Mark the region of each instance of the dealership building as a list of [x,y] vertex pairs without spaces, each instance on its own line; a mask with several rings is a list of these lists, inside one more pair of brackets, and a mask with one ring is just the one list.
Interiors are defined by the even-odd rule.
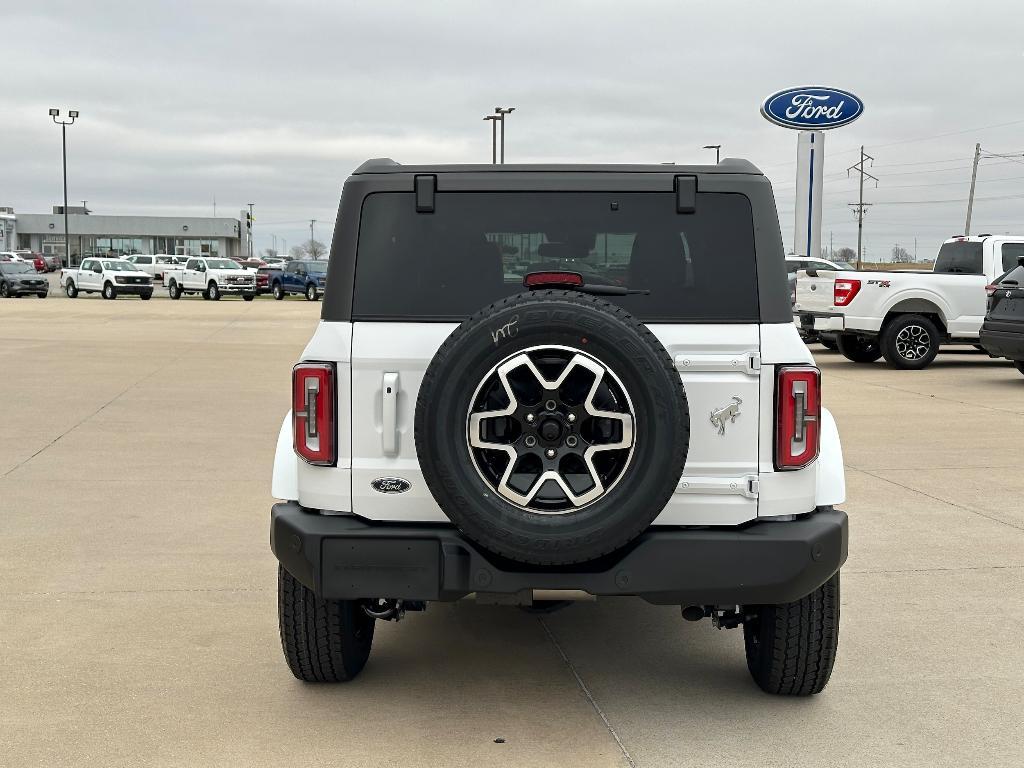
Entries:
[[[84,256],[125,256],[136,253],[232,257],[243,256],[247,253],[249,232],[243,213],[241,218],[94,215],[84,207],[68,206],[68,227],[72,265],[78,264]],[[10,208],[0,208],[0,251],[25,249],[38,253],[63,257],[65,253],[63,206],[54,206],[52,214],[21,214]]]

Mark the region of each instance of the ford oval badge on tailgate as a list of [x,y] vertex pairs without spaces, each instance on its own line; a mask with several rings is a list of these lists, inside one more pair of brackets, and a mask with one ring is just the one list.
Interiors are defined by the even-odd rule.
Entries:
[[403,493],[411,489],[411,484],[406,479],[395,477],[383,477],[372,480],[371,487],[375,490],[381,493],[394,494]]

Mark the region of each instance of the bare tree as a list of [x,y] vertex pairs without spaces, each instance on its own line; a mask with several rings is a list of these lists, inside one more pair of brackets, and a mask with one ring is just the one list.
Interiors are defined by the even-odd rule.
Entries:
[[856,253],[852,248],[846,247],[842,247],[835,251],[834,258],[835,261],[841,261],[847,263],[854,263],[856,260]]
[[274,248],[268,247],[263,250],[263,257],[275,257],[279,255],[278,251]]
[[891,257],[893,263],[909,263],[913,261],[912,255],[904,247],[896,245],[892,248]]
[[323,259],[328,255],[328,249],[323,243],[314,239],[294,247],[290,249],[290,255],[294,258],[300,258]]

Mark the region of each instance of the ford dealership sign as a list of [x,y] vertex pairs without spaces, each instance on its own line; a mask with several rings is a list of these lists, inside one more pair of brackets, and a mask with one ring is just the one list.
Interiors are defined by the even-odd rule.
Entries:
[[854,121],[863,113],[864,107],[860,99],[849,92],[825,87],[809,86],[784,90],[771,95],[764,102],[761,108],[762,115],[771,122],[784,127],[802,130],[825,130],[842,126]]

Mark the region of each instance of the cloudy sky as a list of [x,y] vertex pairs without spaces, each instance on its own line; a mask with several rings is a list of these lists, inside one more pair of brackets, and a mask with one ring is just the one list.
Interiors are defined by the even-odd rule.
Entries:
[[98,213],[213,215],[235,215],[250,200],[256,207],[256,247],[308,238],[308,219],[316,219],[317,238],[329,241],[342,181],[367,157],[391,156],[400,162],[488,162],[491,132],[482,117],[498,104],[517,107],[507,123],[507,161],[706,162],[712,154],[701,145],[721,142],[724,155],[750,158],[772,178],[787,247],[792,245],[796,133],[767,123],[757,111],[765,95],[789,86],[817,83],[851,90],[867,104],[862,119],[828,134],[823,241],[855,246],[857,229],[847,203],[855,199],[856,183],[845,172],[864,143],[881,183],[865,195],[874,204],[866,221],[867,257],[879,257],[897,242],[925,258],[948,236],[963,230],[974,144],[1007,157],[982,160],[972,230],[980,233],[1024,230],[1024,16],[1017,2],[816,2],[570,2],[323,0],[31,2],[0,4],[3,44],[0,203],[22,212],[46,212],[61,196],[59,129],[49,123],[48,107],[77,108],[83,115],[69,133],[69,197]]

